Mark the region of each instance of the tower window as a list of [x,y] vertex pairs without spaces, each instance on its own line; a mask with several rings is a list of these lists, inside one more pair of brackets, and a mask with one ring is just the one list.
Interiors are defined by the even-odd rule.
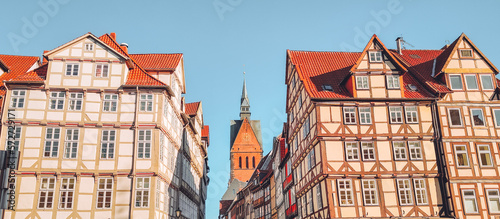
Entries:
[[241,170],[242,166],[242,159],[243,158],[239,157],[239,167]]
[[248,169],[249,168],[249,164],[248,157],[246,157],[246,168]]
[[252,157],[252,167],[255,168],[255,157]]

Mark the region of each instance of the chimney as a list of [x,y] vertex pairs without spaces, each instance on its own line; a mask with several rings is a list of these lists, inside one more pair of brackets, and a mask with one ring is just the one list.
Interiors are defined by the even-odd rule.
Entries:
[[111,32],[110,35],[112,39],[116,41],[116,33],[115,32]]
[[125,51],[125,53],[129,54],[128,53],[128,44],[126,43],[121,43],[120,45],[121,49]]
[[399,37],[396,39],[397,45],[397,51],[401,56],[402,54],[402,47],[403,37]]

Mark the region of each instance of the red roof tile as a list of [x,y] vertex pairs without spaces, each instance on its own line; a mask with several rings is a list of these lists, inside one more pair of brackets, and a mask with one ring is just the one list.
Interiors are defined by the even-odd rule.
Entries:
[[45,64],[29,72],[27,72],[17,77],[10,80],[11,81],[36,82],[42,82],[45,80],[47,73],[48,64]]
[[5,55],[0,55],[0,60],[8,67],[10,71],[8,72],[3,73],[0,77],[0,95],[2,96],[5,94],[4,81],[7,81],[17,77],[27,72],[33,65],[39,61],[39,57],[33,56],[27,56]]
[[207,125],[203,126],[202,131],[202,135],[201,133],[202,138],[206,138],[207,140],[207,142],[208,146],[210,141],[209,134],[209,127],[210,126]]
[[185,113],[190,116],[195,116],[198,110],[200,103],[201,102],[195,102],[193,103],[186,103],[185,106]]
[[134,59],[141,67],[147,70],[173,70],[178,66],[183,55],[179,53],[175,54],[130,54],[130,57]]

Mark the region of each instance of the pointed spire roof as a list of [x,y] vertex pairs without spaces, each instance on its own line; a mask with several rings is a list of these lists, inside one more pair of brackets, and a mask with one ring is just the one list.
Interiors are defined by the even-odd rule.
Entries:
[[[250,105],[246,87],[246,80],[244,76],[244,78],[242,92],[241,100],[240,105],[240,117],[243,121],[243,118],[249,118],[251,114],[250,109]],[[244,74],[245,76],[245,71]]]

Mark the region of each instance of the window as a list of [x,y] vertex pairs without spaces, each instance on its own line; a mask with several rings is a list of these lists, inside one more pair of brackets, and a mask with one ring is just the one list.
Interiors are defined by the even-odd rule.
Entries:
[[151,149],[152,131],[150,130],[139,130],[138,149],[138,158],[150,158]]
[[470,90],[478,90],[478,85],[476,75],[464,75],[467,89]]
[[115,130],[104,130],[102,131],[101,150],[101,158],[107,159],[111,159],[114,158],[115,142],[115,134],[116,134]]
[[308,170],[310,170],[316,165],[315,152],[314,148],[309,152],[308,157],[308,159],[307,159],[309,163],[308,164]]
[[395,142],[393,142],[394,159],[397,160],[405,160],[407,159],[406,150],[405,142],[399,141]]
[[70,93],[69,96],[69,110],[78,111],[79,111],[82,109],[83,93]]
[[462,190],[463,201],[465,213],[478,213],[477,201],[476,200],[475,191],[471,189],[472,190]]
[[6,142],[7,148],[13,148],[13,150],[19,151],[19,148],[21,139],[22,127],[18,126],[14,126],[13,129],[8,129],[8,135],[6,139]]
[[482,109],[471,109],[471,116],[472,122],[474,126],[485,126],[485,123]]
[[252,168],[255,168],[255,157],[252,157]]
[[492,161],[491,153],[489,145],[478,145],[479,159],[480,165],[483,167],[491,167],[493,166]]
[[496,127],[500,127],[500,109],[493,109],[493,113],[495,118],[495,125]]
[[356,118],[355,107],[345,107],[343,108],[344,112],[344,120],[345,124],[356,124]]
[[59,142],[60,136],[60,128],[46,128],[46,134],[44,152],[44,157],[58,157]]
[[165,140],[165,135],[160,130],[160,136],[159,143],[160,141],[159,150],[159,159],[160,161],[164,161],[165,154],[164,153],[166,149]]
[[301,92],[299,92],[298,97],[298,102],[297,100],[298,104],[298,109],[300,109],[303,103],[302,96],[301,97]]
[[409,123],[418,123],[418,115],[417,106],[407,106],[405,107],[406,117],[406,122]]
[[423,179],[414,179],[414,184],[416,203],[418,205],[424,205],[428,204],[427,199],[427,194],[425,180]]
[[23,108],[24,106],[26,91],[24,90],[13,90],[12,92],[11,101],[11,105],[10,103],[11,108]]
[[241,170],[242,166],[242,157],[239,157],[239,167]]
[[390,89],[398,89],[400,88],[399,79],[399,75],[387,75],[386,78],[387,88]]
[[472,58],[473,56],[472,50],[470,49],[461,49],[460,52],[460,57],[463,58]]
[[78,76],[79,70],[79,64],[66,64],[66,74],[64,75],[69,76]]
[[468,154],[467,147],[464,145],[455,145],[456,162],[458,167],[468,167],[469,165],[468,158]]
[[339,179],[338,182],[338,188],[339,202],[340,206],[351,206],[354,204],[353,201],[352,183],[350,179]]
[[369,89],[368,82],[368,76],[356,76],[356,88],[359,89]]
[[246,169],[250,168],[249,167],[249,161],[247,156],[246,158]]
[[309,115],[305,121],[304,120],[303,127],[303,138],[305,139],[308,135],[310,131],[310,122]]
[[49,107],[50,109],[61,110],[64,108],[65,94],[65,92],[51,92],[50,97],[50,105]]
[[377,185],[375,180],[362,180],[363,195],[364,199],[364,204],[367,205],[378,205]]
[[361,107],[360,106],[359,111],[360,124],[371,124],[371,108],[367,107]]
[[422,158],[422,150],[420,142],[416,141],[411,141],[409,142],[408,142],[410,157],[411,160],[421,160]]
[[140,208],[142,207],[147,208],[149,205],[149,192],[150,182],[150,178],[146,177],[140,177],[136,178],[136,186],[135,203],[135,207],[139,207]]
[[382,52],[380,51],[370,51],[369,54],[370,62],[382,62]]
[[95,77],[108,77],[109,72],[109,68],[108,64],[96,64]]
[[67,129],[66,132],[66,136],[64,152],[64,158],[75,158],[77,157],[77,153],[79,138],[79,129]]
[[152,112],[153,104],[153,95],[151,94],[141,94],[140,97],[140,111],[147,112]]
[[357,142],[347,142],[345,143],[346,151],[346,157],[347,161],[352,161],[359,160],[359,150]]
[[308,209],[309,212],[313,212],[314,211],[313,204],[313,199],[312,190],[310,190],[310,191],[306,193],[308,201],[307,205]]
[[490,213],[500,213],[500,199],[499,190],[495,189],[488,189],[487,192],[488,205]]
[[117,107],[118,95],[114,94],[105,94],[104,96],[103,107],[103,111],[106,112],[115,112],[117,111]]
[[85,51],[93,51],[94,45],[90,43],[86,43],[88,44],[85,44]]
[[450,75],[449,78],[450,82],[451,90],[462,90],[463,88],[462,80],[460,75]]
[[389,107],[390,117],[391,124],[392,123],[402,123],[402,107],[398,107],[400,106],[396,107]]
[[398,179],[397,181],[398,189],[398,193],[400,204],[401,205],[411,205],[413,204],[411,190],[410,180],[408,179]]
[[485,74],[481,75],[480,76],[482,88],[484,90],[493,90],[494,88],[493,82],[492,80],[492,76],[490,75],[483,75]]
[[[323,206],[321,191],[321,184],[318,184],[316,187],[316,194],[318,209],[321,209]],[[295,194],[292,194],[291,198],[292,200],[293,203],[295,199]],[[293,191],[292,193],[294,193]]]
[[100,209],[107,209],[111,208],[111,201],[113,189],[113,179],[111,178],[99,178],[97,192],[97,208]]
[[375,151],[374,147],[373,142],[361,142],[361,146],[363,155],[363,159],[364,161],[375,160]]
[[72,209],[73,201],[73,197],[75,185],[75,178],[62,178],[61,181],[60,194],[59,209]]
[[55,178],[50,178],[42,177],[40,181],[39,199],[38,204],[38,208],[41,209],[51,209],[53,204],[54,195],[55,183]]
[[161,185],[161,181],[158,177],[157,179],[156,186],[155,203],[155,207],[156,209],[160,209],[160,201]]
[[450,122],[450,126],[453,127],[457,127],[462,126],[462,120],[461,113],[459,108],[451,108],[453,109],[448,109],[449,116]]

